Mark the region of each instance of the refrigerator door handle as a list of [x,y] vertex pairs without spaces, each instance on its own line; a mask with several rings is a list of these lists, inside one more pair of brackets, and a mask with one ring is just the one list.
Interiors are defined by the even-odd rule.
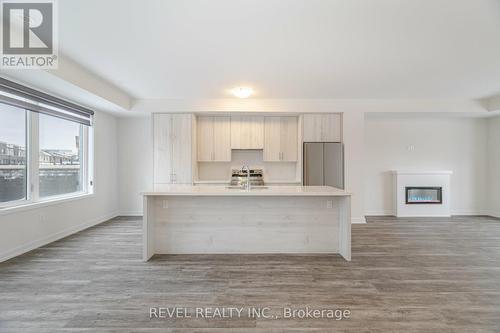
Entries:
[[306,176],[307,178],[307,149],[305,143],[303,146],[303,170],[302,183],[303,185],[307,185],[307,181]]
[[327,167],[327,148],[326,144],[323,144],[323,179],[323,185],[327,185],[326,182],[326,174],[328,170]]

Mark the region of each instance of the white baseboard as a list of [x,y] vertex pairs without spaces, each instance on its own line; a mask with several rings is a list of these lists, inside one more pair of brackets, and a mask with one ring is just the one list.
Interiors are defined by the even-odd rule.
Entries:
[[461,216],[459,215],[466,216],[473,216],[488,215],[488,212],[486,211],[452,211],[451,214],[453,216]]
[[25,253],[48,244],[68,236],[75,233],[109,220],[119,215],[115,212],[96,218],[90,220],[86,222],[61,231],[56,233],[22,245],[15,248],[6,252],[0,254],[0,262],[2,262]]
[[391,210],[381,210],[379,211],[371,211],[365,212],[364,216],[394,216],[395,213]]
[[351,224],[363,224],[367,223],[365,218],[363,215],[362,217],[352,218],[351,219]]
[[496,211],[486,211],[488,212],[484,212],[486,213],[482,215],[484,215],[491,216],[496,218],[500,218],[500,211],[494,212]]
[[[496,213],[496,214],[490,211],[452,211],[450,216],[478,216],[487,215],[497,217],[500,215],[500,213]],[[365,212],[365,216],[395,216],[394,212],[390,210],[382,210],[380,211],[371,211]],[[399,216],[402,217],[418,217],[417,215],[413,215],[411,216]],[[440,217],[436,215],[434,216],[429,216],[432,217]],[[445,217],[449,217],[447,216],[442,216]]]
[[139,217],[143,216],[143,212],[141,211],[120,211],[118,215],[119,216],[135,216]]

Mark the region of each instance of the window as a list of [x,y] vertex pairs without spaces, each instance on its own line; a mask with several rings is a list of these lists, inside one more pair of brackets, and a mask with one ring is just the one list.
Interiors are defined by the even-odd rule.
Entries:
[[92,168],[89,167],[91,158],[92,122],[93,112],[84,108],[17,84],[0,77],[0,208],[59,198],[92,191]]
[[82,151],[80,148],[80,140],[82,136],[83,129],[83,125],[77,123],[54,117],[48,115],[40,114],[39,117],[39,194],[40,198],[51,196],[78,192],[82,191],[82,175],[80,162],[82,159]]
[[7,202],[18,201],[27,199],[27,185],[26,130],[26,111],[4,104],[0,104],[0,204]]

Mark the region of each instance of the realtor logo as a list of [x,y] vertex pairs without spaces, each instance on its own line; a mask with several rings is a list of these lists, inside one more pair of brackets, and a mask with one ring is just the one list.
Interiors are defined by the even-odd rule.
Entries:
[[16,0],[1,0],[2,16],[2,52],[1,67],[4,69],[10,68],[15,69],[27,69],[34,68],[53,69],[57,68],[56,11],[56,0],[36,1],[25,2]]

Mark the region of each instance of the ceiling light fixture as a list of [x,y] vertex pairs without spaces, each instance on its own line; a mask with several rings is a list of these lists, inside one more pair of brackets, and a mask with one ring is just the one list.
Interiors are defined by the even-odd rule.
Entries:
[[253,94],[253,89],[248,87],[234,87],[231,92],[234,96],[240,98],[247,98],[251,95]]

